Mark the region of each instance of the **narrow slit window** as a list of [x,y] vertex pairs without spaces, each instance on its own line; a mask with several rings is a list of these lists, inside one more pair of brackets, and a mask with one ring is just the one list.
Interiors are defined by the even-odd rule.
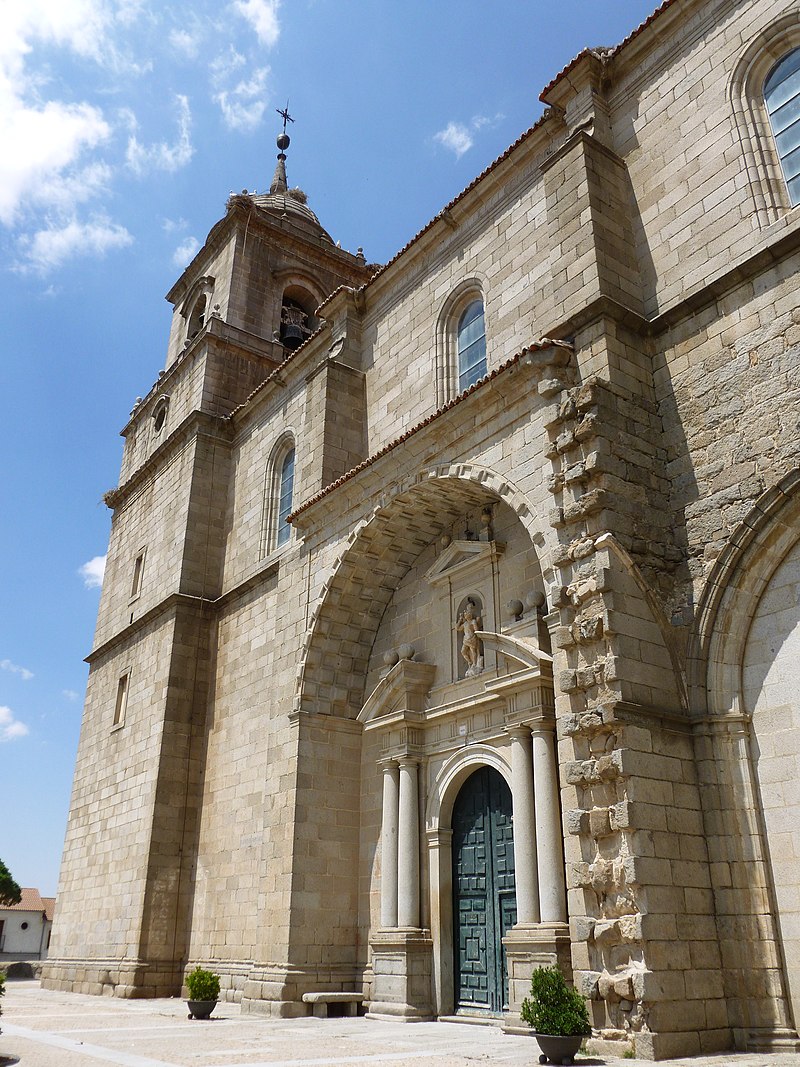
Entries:
[[136,558],[134,565],[131,590],[131,599],[136,597],[141,593],[144,563],[144,552],[141,552]]
[[116,697],[113,726],[121,725],[124,721],[127,703],[129,686],[129,674],[127,673],[119,678]]
[[782,58],[768,76],[764,85],[764,97],[792,207],[800,204],[800,47]]
[[291,449],[285,456],[282,463],[280,472],[277,515],[276,546],[281,546],[289,540],[290,534],[290,527],[286,520],[291,513],[294,475],[295,450]]
[[486,369],[485,320],[483,300],[478,299],[471,302],[464,311],[459,320],[457,332],[458,370],[459,375],[458,384],[459,392],[463,392],[485,375]]

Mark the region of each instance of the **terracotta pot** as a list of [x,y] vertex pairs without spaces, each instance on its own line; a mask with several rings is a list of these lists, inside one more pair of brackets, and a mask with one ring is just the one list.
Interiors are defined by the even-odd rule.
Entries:
[[210,1017],[218,1001],[217,1000],[203,1001],[188,1000],[187,1002],[189,1009],[189,1019],[206,1019]]
[[543,1054],[539,1058],[539,1063],[544,1064],[549,1062],[553,1064],[572,1065],[585,1035],[573,1035],[569,1036],[549,1035],[533,1033]]

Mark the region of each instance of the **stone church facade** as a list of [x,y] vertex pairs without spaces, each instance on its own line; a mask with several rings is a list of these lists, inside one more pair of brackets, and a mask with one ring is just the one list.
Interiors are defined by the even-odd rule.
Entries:
[[558,961],[589,1001],[596,1037],[650,1058],[729,1048],[800,1048],[800,637],[800,297],[800,11],[790,0],[668,0],[617,48],[584,51],[543,90],[544,116],[382,268],[336,247],[298,190],[287,189],[284,137],[271,192],[237,194],[169,295],[174,311],[165,369],[127,422],[120,484],[106,496],[113,520],[45,986],[121,996],[177,995],[188,966],[210,965],[245,1011],[305,1015],[304,992],[358,991],[376,1019],[495,1015],[513,1031],[534,964]]

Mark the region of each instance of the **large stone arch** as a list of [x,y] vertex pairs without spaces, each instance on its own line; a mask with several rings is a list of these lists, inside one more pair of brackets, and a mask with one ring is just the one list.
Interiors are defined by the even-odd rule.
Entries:
[[800,471],[793,471],[760,497],[750,512],[733,533],[710,573],[698,605],[694,632],[689,646],[690,706],[695,713],[717,715],[741,712],[741,662],[746,640],[758,602],[771,576],[800,535]]
[[313,616],[301,658],[294,708],[301,712],[330,714],[355,719],[363,704],[371,648],[382,619],[396,588],[424,548],[463,513],[500,500],[509,506],[526,529],[539,552],[544,546],[541,525],[523,493],[509,479],[489,468],[465,463],[424,468],[418,473],[385,489],[372,513],[355,526],[326,586]]
[[[792,795],[775,802],[776,768],[784,754],[793,759],[800,737],[800,707],[795,696],[788,723],[776,723],[775,708],[765,708],[761,695],[772,665],[788,661],[795,680],[782,690],[794,694],[800,686],[800,670],[790,654],[789,631],[800,625],[797,595],[788,603],[787,567],[795,576],[794,591],[800,583],[800,472],[794,471],[764,494],[732,536],[710,575],[699,604],[690,658],[691,704],[696,720],[697,752],[704,788],[703,794],[726,988],[733,1028],[748,1035],[738,1042],[753,1047],[796,1046],[796,1027],[800,1013],[800,913],[792,902],[800,891],[800,877],[787,878],[784,859],[796,847],[800,860],[800,832],[783,833],[787,812],[800,806],[797,788],[800,766],[783,776]],[[771,640],[763,640],[772,624]]]

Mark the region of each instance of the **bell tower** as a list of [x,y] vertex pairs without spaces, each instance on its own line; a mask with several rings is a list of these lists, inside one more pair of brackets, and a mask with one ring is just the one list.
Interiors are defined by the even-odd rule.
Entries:
[[50,987],[123,996],[179,994],[190,941],[209,704],[214,694],[218,606],[223,593],[228,510],[236,463],[231,413],[307,340],[317,326],[316,308],[339,286],[359,287],[371,276],[363,258],[338,248],[298,190],[287,187],[288,110],[284,110],[275,175],[267,193],[245,191],[229,197],[225,214],[166,297],[174,307],[164,369],[143,398],[138,398],[122,433],[125,441],[119,485],[104,495],[113,516],[105,579],[90,662],[90,673],[59,887],[59,908],[43,984]]

